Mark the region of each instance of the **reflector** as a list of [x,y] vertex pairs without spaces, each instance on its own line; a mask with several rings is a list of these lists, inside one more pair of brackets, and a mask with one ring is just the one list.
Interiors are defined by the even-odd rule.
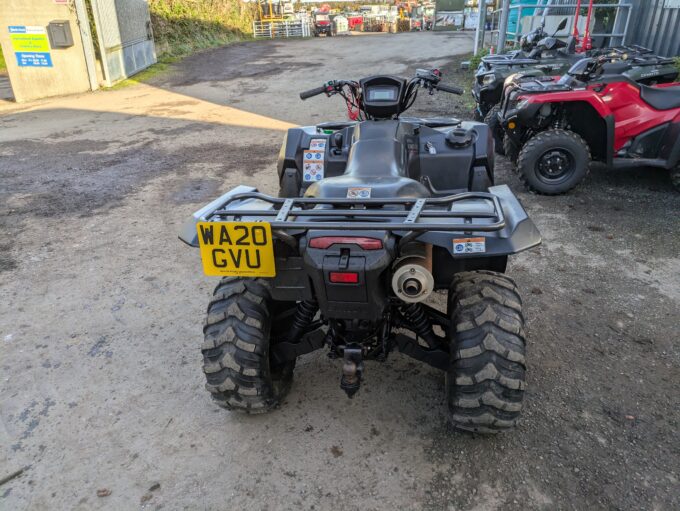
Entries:
[[354,272],[330,272],[329,279],[331,283],[351,283],[355,284],[358,283],[358,273]]
[[335,244],[353,244],[357,245],[364,250],[377,250],[383,248],[382,241],[379,239],[364,237],[332,236],[325,237],[312,238],[309,243],[309,248],[326,249]]

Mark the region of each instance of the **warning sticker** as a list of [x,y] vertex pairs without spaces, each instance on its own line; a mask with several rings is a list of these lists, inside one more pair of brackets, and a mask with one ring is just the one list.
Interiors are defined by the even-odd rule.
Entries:
[[324,151],[314,150],[305,150],[303,154],[303,163],[310,162],[324,162]]
[[303,182],[312,182],[319,181],[324,178],[324,166],[323,161],[319,162],[311,162],[305,161],[303,164]]
[[484,236],[479,238],[475,238],[453,239],[453,250],[454,254],[486,253],[485,240]]
[[322,139],[313,139],[310,141],[310,145],[309,149],[312,150],[319,150],[324,151],[326,146],[326,141],[328,141],[324,138]]
[[346,198],[351,199],[366,199],[371,197],[371,187],[348,187],[347,194]]

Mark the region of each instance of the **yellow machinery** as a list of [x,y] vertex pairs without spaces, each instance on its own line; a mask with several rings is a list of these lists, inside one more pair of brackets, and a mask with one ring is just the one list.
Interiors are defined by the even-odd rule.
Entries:
[[258,3],[259,21],[273,22],[278,21],[284,21],[293,17],[294,13],[293,3],[280,0],[259,0]]

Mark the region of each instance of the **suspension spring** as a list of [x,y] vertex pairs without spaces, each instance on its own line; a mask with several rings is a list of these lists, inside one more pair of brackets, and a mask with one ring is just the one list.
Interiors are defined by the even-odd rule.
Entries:
[[439,343],[437,336],[434,334],[431,323],[424,309],[420,303],[411,303],[400,310],[409,323],[414,332],[419,336],[424,339],[427,344],[432,348],[436,347]]
[[293,319],[293,323],[290,332],[290,340],[299,340],[300,337],[311,323],[318,310],[318,302],[315,300],[304,300],[299,303]]

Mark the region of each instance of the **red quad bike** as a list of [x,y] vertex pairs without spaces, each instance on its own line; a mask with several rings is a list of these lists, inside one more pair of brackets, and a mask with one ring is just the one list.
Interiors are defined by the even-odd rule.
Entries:
[[504,144],[508,157],[515,162],[521,178],[530,190],[545,195],[563,194],[576,186],[586,175],[591,161],[601,162],[612,168],[624,168],[642,166],[670,169],[672,184],[680,191],[680,82],[648,86],[632,81],[621,73],[622,69],[629,67],[629,63],[607,56],[580,60],[561,78],[532,79],[525,81],[513,77],[507,82],[499,116],[506,135]]

